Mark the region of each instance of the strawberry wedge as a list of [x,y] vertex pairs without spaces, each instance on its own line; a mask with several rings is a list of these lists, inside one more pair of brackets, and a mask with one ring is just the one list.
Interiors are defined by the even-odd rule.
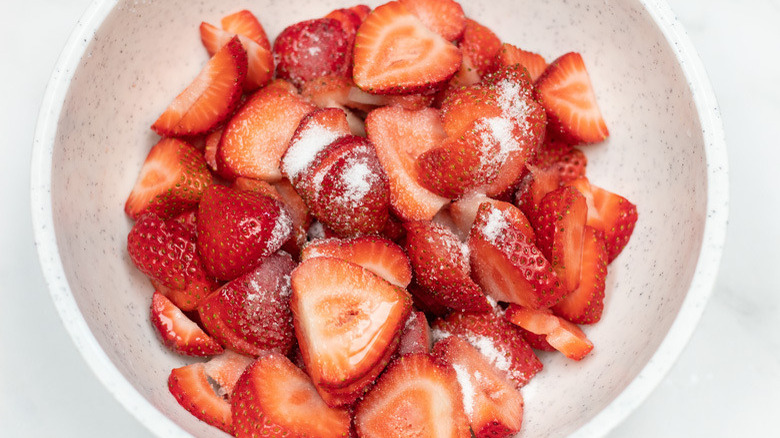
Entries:
[[396,0],[377,7],[371,12],[358,30],[355,42],[353,78],[357,86],[370,93],[379,94],[408,94],[440,90],[459,69],[461,62],[461,55],[459,49],[437,33],[432,31],[401,3]]
[[195,79],[182,93],[178,95],[152,126],[153,130],[162,136],[191,136],[205,133],[213,129],[229,117],[239,104],[248,68],[247,54],[237,35],[218,50]]
[[507,310],[506,317],[509,321],[536,335],[544,335],[547,342],[554,348],[562,353],[567,357],[579,361],[592,351],[593,344],[579,327],[572,323],[551,313],[548,309],[542,310],[534,310],[511,304]]
[[[270,51],[251,38],[241,35],[237,35],[242,45],[247,52],[248,68],[246,79],[244,83],[244,91],[253,91],[267,84],[270,80],[274,72],[273,56]],[[200,24],[200,32],[202,43],[210,55],[214,55],[217,51],[231,40],[236,34],[218,28],[208,23],[204,22]]]

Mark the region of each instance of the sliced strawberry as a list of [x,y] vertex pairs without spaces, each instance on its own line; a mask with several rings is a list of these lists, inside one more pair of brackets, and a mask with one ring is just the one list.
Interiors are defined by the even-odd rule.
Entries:
[[269,49],[264,47],[254,40],[245,36],[220,29],[206,22],[202,22],[200,26],[200,33],[202,42],[211,57],[221,48],[229,42],[233,37],[238,36],[241,43],[247,54],[248,69],[243,86],[244,91],[253,91],[267,84],[271,79],[274,71],[273,56]]
[[402,357],[391,364],[374,387],[358,404],[355,411],[355,423],[358,436],[381,438],[385,437],[420,436],[440,438],[470,438],[468,420],[464,412],[456,373],[452,368],[436,364],[430,355],[418,353]]
[[438,319],[433,322],[432,327],[434,340],[439,341],[450,336],[458,336],[469,342],[494,366],[503,372],[514,381],[517,387],[524,386],[536,374],[542,369],[542,364],[523,338],[520,330],[493,312],[479,313],[452,313],[444,319]]
[[174,220],[164,221],[152,213],[139,218],[127,236],[127,250],[130,258],[138,269],[152,280],[157,281],[169,288],[182,290],[187,288],[190,283],[206,279],[202,261],[197,251],[195,234]]
[[421,154],[439,145],[445,138],[438,111],[430,108],[417,111],[409,111],[399,107],[386,107],[373,110],[366,119],[366,128],[369,138],[375,146],[378,157],[389,179],[390,200],[394,213],[403,220],[430,220],[449,200],[437,195],[420,185],[418,181],[418,169],[415,161]]
[[384,238],[376,236],[361,236],[349,239],[319,239],[308,244],[303,250],[301,256],[302,261],[310,258],[323,256],[339,258],[359,265],[378,275],[398,287],[405,288],[411,281],[412,273],[408,258],[401,247]]
[[459,45],[464,57],[469,59],[471,64],[477,71],[480,75],[484,75],[488,70],[492,61],[500,51],[502,43],[500,39],[487,27],[471,19],[466,18],[465,28],[462,39]]
[[283,175],[288,178],[299,193],[305,197],[313,197],[312,187],[302,187],[301,182],[306,174],[310,177],[319,154],[335,141],[340,138],[351,134],[344,111],[336,108],[315,109],[302,118],[291,139],[288,147],[281,159],[281,167]]
[[233,279],[257,266],[263,258],[277,251],[292,234],[292,220],[283,205],[272,198],[255,192],[238,190],[213,184],[205,193],[198,209],[198,234],[197,239],[198,249],[207,271],[218,279],[228,281]]
[[355,86],[351,79],[347,77],[335,75],[324,75],[305,82],[301,85],[301,94],[320,108],[327,108],[331,107],[340,108],[351,107],[367,111],[373,108],[373,105],[369,105],[351,100],[351,93]]
[[460,4],[452,0],[400,0],[401,5],[402,4],[431,30],[442,36],[446,41],[457,41],[462,37],[465,30],[466,20],[463,10]]
[[127,215],[136,220],[145,213],[153,213],[165,219],[170,218],[197,205],[204,191],[213,181],[201,152],[185,142],[174,138],[163,138],[153,146],[146,158],[133,188],[125,204],[125,211]]
[[203,154],[207,165],[214,172],[218,174],[220,173],[218,168],[217,159],[217,153],[218,147],[223,131],[221,128],[210,133],[206,136]]
[[549,310],[534,310],[512,304],[507,310],[506,315],[507,320],[535,334],[546,335],[547,342],[570,359],[581,360],[593,349],[593,345],[582,330],[578,326],[552,314]]
[[482,203],[480,207],[469,237],[469,245],[471,252],[472,276],[485,293],[499,301],[521,304],[533,308],[546,308],[556,304],[567,291],[556,274],[550,263],[523,230],[512,221],[511,217],[489,203]]
[[312,217],[307,206],[301,197],[287,179],[283,179],[273,184],[274,189],[278,192],[292,220],[293,230],[293,235],[283,247],[283,249],[297,257],[305,244],[307,240],[307,231],[312,221]]
[[221,354],[213,357],[203,365],[209,378],[215,382],[217,387],[216,390],[217,394],[226,397],[231,397],[238,380],[248,366],[254,362],[254,358],[227,349]]
[[503,192],[518,181],[522,174],[526,160],[532,155],[543,139],[546,123],[544,111],[532,98],[530,80],[525,71],[516,65],[507,67],[485,77],[482,83],[462,88],[447,98],[442,105],[443,126],[449,137],[441,146],[425,153],[418,160],[421,183],[442,196],[456,197],[485,184],[488,195],[495,195]]
[[367,18],[371,11],[371,8],[368,6],[363,4],[359,4],[351,7],[349,9],[357,14],[361,20],[361,24]]
[[436,33],[428,29],[417,17],[398,1],[393,1],[378,7],[372,11],[360,27],[355,42],[353,78],[358,87],[372,94],[408,94],[439,90],[444,87],[449,79],[458,71],[461,61],[461,55],[459,49]]
[[547,141],[538,149],[536,155],[528,162],[542,169],[555,171],[558,175],[559,184],[564,184],[586,175],[587,158],[581,150],[573,147],[565,143],[551,141]]
[[523,50],[511,44],[504,43],[493,60],[491,65],[488,70],[491,71],[496,70],[502,67],[518,64],[522,66],[527,70],[532,81],[536,81],[546,69],[548,65],[544,58],[540,55],[536,53]]
[[398,356],[403,356],[407,354],[418,353],[430,353],[432,342],[431,331],[424,312],[419,311],[412,311],[404,325],[401,335],[397,352]]
[[455,224],[459,230],[464,240],[468,237],[469,233],[476,218],[480,205],[484,202],[488,202],[503,212],[506,219],[527,236],[532,239],[535,239],[535,233],[530,223],[523,213],[512,204],[487,197],[486,195],[478,192],[472,192],[449,205],[449,210],[450,214]]
[[150,279],[155,291],[160,293],[170,300],[174,305],[183,311],[188,312],[196,309],[199,303],[215,289],[220,286],[214,281],[210,280],[203,281],[192,279],[190,280],[186,288],[182,289],[168,287],[158,280]]
[[[315,257],[303,261],[292,273],[292,290],[291,307],[295,322],[295,332],[307,370],[321,394],[331,389],[335,390],[342,389],[374,372],[379,373],[375,366],[395,350],[401,328],[406,320],[411,307],[411,300],[406,292],[358,265],[339,259],[328,257]],[[372,379],[361,383],[365,388],[371,383]],[[358,392],[363,388],[350,388],[354,392]]]
[[403,225],[402,220],[398,218],[391,212],[388,218],[386,225],[380,233],[380,235],[390,240],[395,243],[403,246],[406,236],[406,231]]
[[608,255],[603,233],[586,225],[584,233],[584,239],[579,286],[568,294],[557,304],[553,308],[553,312],[571,322],[579,324],[592,324],[599,321],[603,310],[608,260]]
[[452,367],[455,371],[460,385],[465,411],[470,423],[471,428],[476,438],[504,438],[519,432],[522,423],[524,402],[520,391],[505,373],[495,367],[473,346],[461,338],[451,336],[437,343],[433,354],[437,360]]
[[223,29],[229,32],[247,37],[255,41],[261,46],[270,51],[271,46],[265,31],[263,27],[254,14],[247,10],[242,10],[226,16],[221,19],[221,25]]
[[205,133],[213,129],[230,116],[239,104],[248,64],[246,51],[237,37],[234,37],[214,55],[190,85],[180,94],[173,101],[152,126],[153,130],[162,136],[191,136]]
[[437,302],[453,310],[471,312],[483,312],[491,310],[487,299],[480,288],[471,279],[468,246],[462,243],[455,234],[445,227],[430,221],[419,221],[405,223],[407,233],[406,250],[417,281],[432,297]]
[[437,316],[444,316],[450,313],[450,309],[441,303],[425,288],[424,288],[417,283],[416,279],[413,278],[412,282],[407,286],[407,290],[412,297],[414,306],[423,311],[426,315]]
[[554,137],[571,144],[588,143],[595,143],[605,140],[609,134],[607,127],[597,103],[591,82],[583,60],[580,54],[575,52],[570,52],[553,61],[536,82],[536,98],[545,109],[549,120],[548,132]]
[[537,215],[539,206],[544,196],[558,188],[560,184],[560,177],[557,169],[537,167],[529,164],[527,167],[529,171],[523,177],[515,194],[515,203],[528,218]]
[[217,157],[218,166],[222,172],[233,177],[240,176],[266,180],[271,182],[281,180],[280,161],[300,121],[305,115],[314,110],[314,106],[307,102],[299,94],[289,92],[283,85],[263,88],[254,94],[226,125],[219,146]]
[[169,390],[179,404],[199,419],[228,433],[232,434],[233,430],[230,399],[232,390],[243,371],[252,360],[247,357],[227,350],[220,355],[214,357],[206,363],[196,363],[171,370],[168,380],[168,386]]
[[272,436],[287,436],[321,438],[341,438],[349,435],[350,425],[350,415],[347,410],[331,408],[325,404],[318,394],[309,377],[284,356],[277,353],[269,353],[261,356],[251,365],[241,377],[231,398],[235,436],[239,438],[256,438]]
[[612,262],[622,251],[627,244],[633,232],[638,216],[637,207],[624,197],[590,184],[588,180],[583,177],[569,183],[576,188],[584,195],[588,205],[588,212],[587,225],[604,232],[608,255],[608,262]]
[[183,355],[196,356],[208,356],[222,353],[223,349],[214,339],[209,336],[195,323],[191,320],[165,296],[159,292],[155,292],[152,297],[151,314],[151,321],[165,345],[172,350]]
[[277,37],[274,43],[273,52],[276,63],[276,71],[277,77],[288,80],[297,86],[305,82],[324,75],[336,75],[347,76],[350,64],[351,42],[349,37],[344,31],[341,24],[338,20],[330,18],[321,18],[297,23],[284,29]]
[[536,240],[537,246],[545,257],[549,261],[558,277],[562,282],[567,291],[573,291],[579,285],[580,271],[584,238],[584,230],[588,213],[585,197],[573,187],[563,186],[549,193],[543,198],[535,215],[530,218],[536,232]]
[[350,45],[354,43],[354,39],[356,35],[357,30],[363,21],[358,13],[351,9],[342,8],[340,9],[336,9],[327,14],[324,18],[330,18],[338,20],[341,25],[343,30],[346,35]]
[[295,341],[292,328],[292,316],[289,309],[290,291],[290,273],[296,265],[287,253],[278,253],[264,258],[257,268],[231,281],[211,294],[199,305],[198,310],[202,322],[206,330],[221,343],[241,353],[256,356],[263,351],[272,350],[287,354]]

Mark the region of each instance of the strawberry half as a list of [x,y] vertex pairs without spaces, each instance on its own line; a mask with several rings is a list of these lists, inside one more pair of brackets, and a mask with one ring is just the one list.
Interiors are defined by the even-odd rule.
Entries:
[[276,63],[276,73],[278,78],[285,79],[300,87],[305,82],[324,75],[337,75],[346,76],[350,65],[351,41],[348,35],[344,31],[340,22],[332,18],[321,18],[297,23],[284,29],[277,37],[274,43],[273,52]]
[[295,332],[306,368],[321,395],[333,391],[337,394],[356,382],[360,382],[360,386],[349,388],[349,394],[354,394],[353,398],[340,401],[351,404],[382,370],[375,367],[390,356],[397,346],[399,334],[411,308],[411,300],[406,292],[358,265],[339,259],[328,257],[315,257],[303,261],[292,273],[292,290],[291,307],[294,318]]
[[510,203],[489,198],[485,194],[477,192],[473,192],[464,196],[458,200],[450,204],[449,211],[454,223],[463,239],[467,239],[470,231],[476,218],[480,205],[484,202],[488,202],[503,212],[506,219],[513,224],[524,234],[530,238],[535,239],[535,233],[530,223],[523,213],[516,207]]
[[567,291],[572,291],[577,288],[579,283],[584,231],[588,213],[588,209],[585,197],[573,187],[563,186],[549,193],[543,198],[535,215],[531,216],[531,221],[536,231],[536,242],[539,249],[551,264],[558,277],[562,282]]
[[152,126],[153,130],[161,136],[191,136],[205,133],[213,129],[230,116],[239,104],[248,67],[247,54],[238,37],[233,37],[230,41],[217,51],[190,85],[181,93],[174,100]]
[[584,177],[573,181],[569,184],[578,189],[585,197],[588,207],[587,225],[604,232],[608,255],[608,262],[612,262],[622,251],[627,244],[633,232],[638,216],[637,207],[624,197],[593,185]]
[[197,226],[198,230],[197,242],[199,251],[207,271],[220,280],[229,281],[257,266],[263,258],[279,250],[292,233],[292,221],[284,206],[273,198],[254,192],[237,190],[214,184],[205,193],[199,205]]
[[281,179],[280,161],[301,119],[316,108],[295,92],[290,92],[283,81],[276,85],[264,87],[251,96],[226,125],[218,147],[217,162],[220,171],[227,176],[232,177],[242,176],[274,182]]
[[596,97],[581,54],[571,51],[552,62],[536,82],[536,97],[539,102],[546,110],[549,122],[548,132],[553,137],[571,144],[588,143],[595,143],[605,140],[609,134],[607,127],[597,103]]
[[303,250],[301,256],[301,261],[311,258],[324,256],[342,259],[359,265],[378,275],[389,282],[404,289],[411,281],[412,273],[408,258],[401,247],[389,240],[379,236],[361,236],[348,239],[319,239],[308,244]]
[[463,339],[453,336],[436,343],[433,355],[439,361],[450,366],[455,370],[461,389],[465,412],[469,420],[471,428],[476,438],[500,438],[507,437],[519,431],[522,423],[524,402],[521,392],[508,378],[506,374],[495,367],[473,346]]
[[301,184],[305,187],[310,187],[313,196],[305,191],[300,192],[315,217],[342,237],[347,237],[381,232],[388,220],[390,203],[388,181],[372,144],[366,138],[351,135],[342,137],[330,144],[316,164],[315,169]]
[[125,211],[127,215],[136,220],[146,213],[154,213],[165,220],[197,205],[204,191],[214,181],[207,168],[202,153],[186,142],[172,138],[163,138],[153,146],[146,158],[133,188],[125,204]]
[[491,310],[487,299],[480,288],[470,279],[469,247],[462,243],[455,234],[443,226],[430,221],[419,221],[405,223],[407,232],[406,249],[411,264],[414,270],[416,280],[431,297],[436,302],[453,310],[471,312],[483,312]]
[[584,238],[579,286],[568,294],[557,304],[552,309],[555,314],[564,318],[571,322],[579,324],[592,324],[599,321],[603,310],[608,260],[608,255],[603,233],[586,225],[584,232]]
[[192,283],[205,284],[206,277],[203,265],[196,246],[196,237],[193,232],[174,220],[164,221],[155,215],[149,213],[138,220],[134,225],[127,237],[127,251],[135,266],[152,280],[172,289],[185,290]]
[[472,275],[476,283],[481,286],[484,292],[499,301],[521,304],[533,308],[546,308],[556,304],[567,291],[554,271],[552,266],[528,235],[510,217],[501,210],[488,203],[483,203],[480,207],[469,237],[469,245],[471,252]]
[[355,41],[353,76],[356,85],[365,91],[375,94],[409,94],[439,90],[444,87],[449,79],[458,71],[461,61],[460,51],[443,37],[427,28],[417,17],[398,1],[392,1],[374,9],[359,28]]
[[459,40],[463,35],[466,25],[466,18],[460,4],[452,0],[400,0],[400,3],[404,5],[410,12],[416,16],[431,30],[442,36],[445,40],[454,42]]
[[295,341],[292,328],[292,315],[289,310],[290,290],[290,276],[295,264],[289,255],[284,252],[265,257],[257,268],[231,281],[207,297],[198,307],[200,318],[206,330],[222,344],[244,354],[256,356],[263,351],[274,350],[285,354],[289,353]]
[[264,47],[256,41],[246,36],[234,33],[224,30],[203,21],[200,26],[200,31],[201,41],[211,57],[221,48],[230,41],[236,35],[247,53],[247,72],[243,87],[244,91],[253,91],[267,84],[271,79],[274,71],[273,56],[269,49]]
[[364,437],[389,438],[412,436],[420,436],[442,438],[469,438],[470,434],[467,417],[465,415],[456,373],[452,368],[436,364],[430,355],[418,353],[404,356],[392,363],[369,393],[357,404],[354,420],[358,436]]
[[340,438],[349,436],[351,418],[348,410],[331,408],[325,404],[318,394],[309,377],[284,356],[277,353],[268,353],[260,356],[245,372],[239,379],[231,398],[232,418],[236,438],[256,438],[274,436],[287,436],[321,438]]
[[418,181],[419,170],[415,162],[420,155],[440,144],[446,136],[442,127],[438,111],[431,108],[415,111],[411,111],[398,107],[383,107],[370,112],[366,120],[366,128],[368,137],[375,146],[377,155],[389,181],[390,203],[395,214],[402,220],[431,220],[442,207],[447,203],[448,199],[437,195],[424,187]]
[[574,324],[564,319],[554,315],[547,309],[543,310],[534,310],[511,304],[506,312],[507,320],[537,335],[545,335],[548,343],[570,359],[581,360],[593,349],[593,345],[582,330]]
[[434,341],[440,341],[450,336],[458,336],[472,344],[491,364],[504,373],[519,387],[523,386],[542,369],[542,364],[524,339],[519,329],[511,324],[492,311],[484,313],[453,313],[442,319],[436,319],[432,324],[432,330]]
[[227,350],[221,356],[216,356],[206,363],[195,363],[171,370],[168,380],[168,387],[170,392],[181,406],[197,418],[230,434],[234,433],[233,429],[229,389],[233,388],[240,375],[251,360],[245,357]]
[[267,50],[271,51],[271,46],[265,31],[261,24],[254,14],[247,10],[242,10],[228,15],[221,19],[221,25],[224,30],[235,34],[242,35],[253,40],[263,47]]
[[216,341],[205,333],[196,323],[191,320],[167,298],[161,293],[156,291],[152,296],[151,313],[151,323],[161,337],[164,345],[177,353],[190,356],[209,356],[222,353],[223,349]]

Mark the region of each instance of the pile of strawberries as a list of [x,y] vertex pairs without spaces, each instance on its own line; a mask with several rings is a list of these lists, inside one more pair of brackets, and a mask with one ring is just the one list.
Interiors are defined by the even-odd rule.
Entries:
[[283,436],[308,437],[505,437],[520,430],[523,414],[521,388],[543,368],[533,349],[557,351],[579,361],[594,348],[577,324],[594,324],[602,317],[607,267],[627,244],[637,219],[636,207],[625,198],[591,184],[586,177],[587,157],[577,146],[603,141],[608,135],[581,55],[568,52],[549,64],[541,56],[502,42],[492,31],[467,17],[454,0],[397,0],[372,9],[360,5],[289,26],[271,44],[257,18],[246,10],[226,16],[218,26],[201,23],[201,39],[211,58],[200,73],[151,126],[163,138],[152,147],[124,209],[135,222],[126,242],[130,258],[154,285],[150,317],[164,344],[178,354],[211,358],[170,371],[169,392],[193,415],[237,437]]

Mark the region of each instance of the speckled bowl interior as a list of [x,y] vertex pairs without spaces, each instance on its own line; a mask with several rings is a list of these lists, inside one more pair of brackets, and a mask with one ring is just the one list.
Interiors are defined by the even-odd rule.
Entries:
[[[669,368],[693,330],[711,289],[725,229],[726,201],[725,151],[717,110],[708,84],[690,44],[665,3],[631,0],[589,1],[463,0],[465,13],[494,30],[502,40],[536,52],[551,60],[568,51],[582,52],[612,137],[605,143],[584,148],[589,160],[588,173],[593,184],[622,194],[639,206],[639,220],[631,243],[610,267],[603,321],[584,330],[596,346],[591,356],[577,363],[557,354],[541,354],[545,369],[523,391],[526,403],[522,437],[603,435],[643,400]],[[33,164],[33,207],[40,258],[63,322],[98,377],[135,416],[158,436],[222,436],[221,432],[200,422],[183,410],[169,394],[165,383],[170,370],[188,361],[163,349],[148,320],[151,285],[132,265],[124,249],[131,224],[122,209],[145,155],[158,138],[148,127],[178,92],[190,82],[208,58],[198,36],[200,21],[217,23],[222,16],[244,7],[254,11],[272,37],[293,22],[321,16],[353,1],[237,1],[211,0],[129,1],[93,3],[76,29],[52,79],[39,122]]]

